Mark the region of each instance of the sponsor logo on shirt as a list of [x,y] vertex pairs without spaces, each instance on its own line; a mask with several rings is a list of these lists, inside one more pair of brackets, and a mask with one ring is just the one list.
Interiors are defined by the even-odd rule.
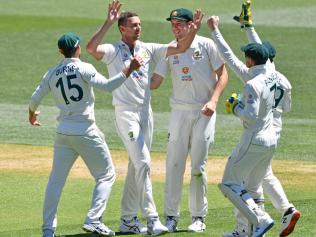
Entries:
[[192,81],[192,76],[189,74],[188,74],[190,70],[189,67],[183,67],[182,70],[182,72],[185,74],[181,76],[181,80],[184,81]]
[[252,95],[250,94],[249,94],[247,99],[247,103],[252,104],[254,103],[254,100]]
[[178,64],[179,64],[179,59],[177,55],[176,54],[173,58],[173,65]]
[[189,67],[184,67],[183,66],[182,71],[184,74],[188,74],[189,72]]

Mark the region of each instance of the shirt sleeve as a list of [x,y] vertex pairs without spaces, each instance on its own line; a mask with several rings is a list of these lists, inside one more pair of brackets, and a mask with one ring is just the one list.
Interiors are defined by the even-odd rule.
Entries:
[[111,92],[117,88],[124,83],[127,78],[123,72],[121,72],[114,76],[108,79],[106,78],[95,69],[93,65],[89,64],[87,64],[85,68],[81,73],[83,80],[84,80],[89,83],[92,87],[105,91],[107,91]]
[[256,29],[248,29],[246,30],[247,36],[249,43],[257,43],[262,44],[262,42],[260,38],[255,30]]
[[155,68],[154,73],[158,74],[159,75],[164,78],[167,76],[168,68],[168,59],[161,59],[157,64]]
[[249,69],[242,61],[238,59],[229,46],[223,37],[218,29],[217,29],[212,32],[212,37],[214,41],[221,56],[224,60],[229,66],[237,75],[241,80],[245,83],[251,79],[251,77],[249,73]]
[[166,58],[167,50],[169,46],[167,45],[169,44],[162,44],[150,43],[152,52],[151,52],[153,57],[151,58],[153,59],[155,63],[157,63],[162,59]]
[[243,92],[244,99],[243,97],[244,104],[239,104],[235,107],[234,111],[235,115],[239,117],[242,120],[246,122],[250,125],[256,123],[256,120],[258,116],[260,103],[260,99],[259,95],[255,89],[252,85],[247,83],[245,86],[244,93]]
[[279,73],[281,80],[280,80],[282,85],[285,89],[284,90],[283,100],[282,107],[283,112],[290,112],[291,110],[292,105],[291,92],[292,87],[289,81],[283,74]]
[[48,94],[50,90],[49,84],[49,80],[51,73],[50,71],[49,71],[45,73],[40,84],[33,93],[31,97],[31,99],[29,105],[30,110],[34,112],[38,107],[44,96]]
[[217,47],[214,42],[215,41],[209,40],[208,42],[208,46],[209,50],[208,51],[211,64],[214,71],[216,71],[218,69],[225,63],[221,56]]
[[104,53],[103,58],[101,60],[107,65],[111,63],[119,52],[120,51],[116,50],[114,45],[112,44],[103,44],[98,46],[98,50]]

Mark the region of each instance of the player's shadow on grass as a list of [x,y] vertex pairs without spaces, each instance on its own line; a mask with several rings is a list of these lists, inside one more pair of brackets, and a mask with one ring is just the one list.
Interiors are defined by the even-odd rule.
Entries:
[[[80,233],[80,234],[64,235],[59,235],[55,237],[95,237],[99,236],[98,234],[94,233]],[[129,235],[131,236],[135,236],[135,234],[126,233],[120,232],[115,232],[115,236],[125,236]],[[178,230],[174,233],[188,232],[189,231],[182,229],[184,230]],[[141,235],[144,236],[150,236],[148,235]],[[164,233],[167,234],[169,233]]]

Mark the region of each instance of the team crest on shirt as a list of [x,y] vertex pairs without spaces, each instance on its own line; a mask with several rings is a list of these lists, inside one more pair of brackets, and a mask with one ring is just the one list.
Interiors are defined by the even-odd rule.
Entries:
[[200,49],[196,49],[193,54],[193,56],[194,60],[198,61],[202,59],[202,53]]
[[130,141],[135,141],[135,140],[134,136],[133,131],[129,131],[128,134],[128,135],[130,139]]
[[141,57],[144,61],[149,59],[150,57],[149,53],[147,51],[143,51],[140,55]]

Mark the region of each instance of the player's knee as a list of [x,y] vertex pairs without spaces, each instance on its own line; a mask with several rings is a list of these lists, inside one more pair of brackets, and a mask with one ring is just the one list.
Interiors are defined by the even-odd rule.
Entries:
[[191,172],[191,177],[201,177],[205,176],[205,170],[203,166],[198,166],[200,167],[192,167]]

